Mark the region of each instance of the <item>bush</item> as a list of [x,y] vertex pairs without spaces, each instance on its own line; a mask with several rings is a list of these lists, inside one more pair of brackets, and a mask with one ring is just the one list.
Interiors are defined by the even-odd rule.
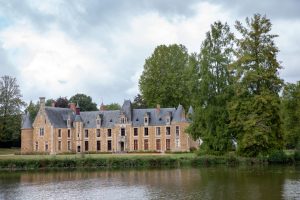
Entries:
[[291,156],[287,156],[284,152],[283,150],[274,150],[269,154],[268,161],[270,163],[279,163],[277,164],[289,163],[293,162],[293,157]]

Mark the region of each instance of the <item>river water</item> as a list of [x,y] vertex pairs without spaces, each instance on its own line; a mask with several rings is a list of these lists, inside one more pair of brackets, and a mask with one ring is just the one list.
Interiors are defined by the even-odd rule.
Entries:
[[257,200],[296,199],[300,199],[300,167],[290,166],[271,166],[267,167],[213,167],[166,169],[120,170],[77,170],[25,172],[0,172],[0,199],[6,199],[11,200],[16,199],[20,200],[55,199],[100,199],[119,200],[136,199],[140,200],[147,199],[221,199],[228,200],[237,199],[241,200],[246,199]]

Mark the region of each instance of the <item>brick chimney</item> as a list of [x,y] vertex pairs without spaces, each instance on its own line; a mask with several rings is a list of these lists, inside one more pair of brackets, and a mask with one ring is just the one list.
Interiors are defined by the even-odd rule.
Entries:
[[39,98],[40,100],[40,109],[44,109],[45,107],[45,97],[41,97]]
[[69,107],[75,114],[76,110],[76,104],[74,103],[69,103]]
[[104,107],[103,101],[100,106],[100,111],[104,111],[105,109],[105,105]]
[[156,109],[157,114],[161,113],[160,112],[160,104],[157,104]]
[[80,115],[80,108],[78,103],[77,101],[76,111],[76,115]]

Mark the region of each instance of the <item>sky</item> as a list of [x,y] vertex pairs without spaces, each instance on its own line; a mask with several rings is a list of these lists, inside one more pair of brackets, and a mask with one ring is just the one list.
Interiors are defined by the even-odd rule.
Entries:
[[212,23],[218,20],[229,23],[233,32],[236,19],[245,24],[245,17],[252,17],[256,12],[267,16],[273,25],[271,33],[279,35],[275,42],[280,51],[277,57],[283,68],[280,72],[280,77],[287,82],[295,82],[300,80],[300,0],[245,0],[241,1],[233,0],[103,0],[0,0],[0,76],[8,75],[17,78],[23,98],[28,103],[31,99],[35,102],[42,96],[47,98],[70,97],[78,93],[82,93],[91,96],[96,104],[123,103],[124,99],[132,99],[139,93],[138,81],[143,69],[145,59],[149,58],[157,46],[163,44],[167,45],[176,43],[185,45],[190,53],[199,52],[203,40]]

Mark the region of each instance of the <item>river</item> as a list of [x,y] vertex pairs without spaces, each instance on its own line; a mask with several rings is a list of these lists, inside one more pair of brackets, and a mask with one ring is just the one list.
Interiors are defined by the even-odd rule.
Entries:
[[19,200],[56,199],[100,199],[119,200],[136,199],[140,200],[147,199],[221,199],[228,200],[237,199],[241,200],[246,199],[261,200],[292,199],[300,199],[300,166],[279,166],[257,167],[226,167],[211,167],[168,169],[116,170],[72,170],[25,172],[0,172],[0,199]]

